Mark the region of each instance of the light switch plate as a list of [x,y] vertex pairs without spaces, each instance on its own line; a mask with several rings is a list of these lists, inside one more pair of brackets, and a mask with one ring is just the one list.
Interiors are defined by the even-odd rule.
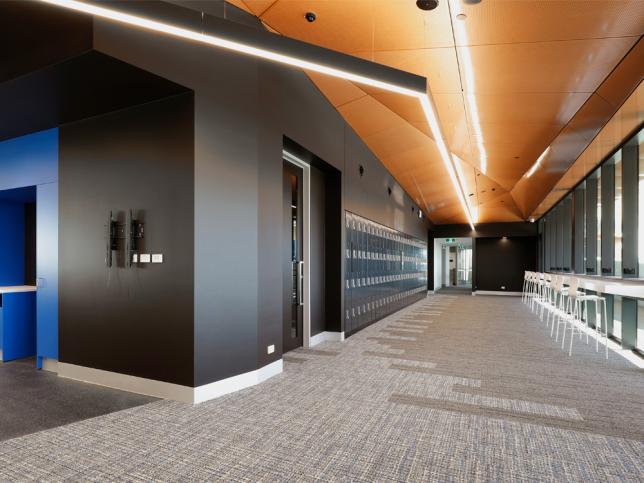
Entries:
[[142,263],[150,263],[151,258],[150,254],[140,254],[139,257],[139,262]]
[[267,353],[270,354],[274,353],[275,349],[275,346],[273,345],[269,345],[267,348]]
[[132,263],[138,263],[138,253],[137,255],[136,253],[132,255]]
[[163,254],[152,254],[152,263],[163,263]]

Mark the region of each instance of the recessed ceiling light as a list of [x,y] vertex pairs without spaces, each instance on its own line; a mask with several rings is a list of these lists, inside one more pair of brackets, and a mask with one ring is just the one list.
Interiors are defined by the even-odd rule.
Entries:
[[427,11],[437,8],[438,4],[439,4],[439,0],[417,0],[416,3],[417,7],[422,10]]
[[315,21],[317,17],[315,12],[307,12],[305,15],[305,19],[310,23],[314,22]]
[[464,21],[467,17],[468,16],[464,13],[460,13],[456,15],[456,19],[462,21]]

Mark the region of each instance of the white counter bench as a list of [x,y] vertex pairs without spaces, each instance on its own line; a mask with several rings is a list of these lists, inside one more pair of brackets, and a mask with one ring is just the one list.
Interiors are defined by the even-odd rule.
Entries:
[[558,275],[564,275],[565,281],[570,277],[574,277],[579,279],[579,286],[582,288],[605,294],[618,295],[627,297],[644,299],[644,279],[636,278],[631,279],[616,277],[608,277],[576,274],[564,273],[556,273],[552,273]]
[[35,286],[23,285],[25,286],[0,286],[0,294],[18,293],[25,292],[33,292],[37,291],[37,287]]

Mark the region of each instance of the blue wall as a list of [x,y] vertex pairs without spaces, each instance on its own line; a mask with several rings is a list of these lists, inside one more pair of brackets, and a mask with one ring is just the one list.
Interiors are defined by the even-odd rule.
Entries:
[[5,141],[0,143],[0,191],[31,186],[36,186],[37,192],[37,255],[36,259],[38,284],[37,301],[37,352],[39,365],[43,357],[58,359],[58,129],[52,129]]

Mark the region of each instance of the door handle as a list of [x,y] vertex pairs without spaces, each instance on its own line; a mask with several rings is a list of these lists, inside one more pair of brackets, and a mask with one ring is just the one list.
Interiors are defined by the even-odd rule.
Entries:
[[298,265],[297,271],[298,279],[298,299],[297,301],[299,306],[303,306],[303,289],[304,281],[303,270],[303,266],[304,262],[299,260]]

